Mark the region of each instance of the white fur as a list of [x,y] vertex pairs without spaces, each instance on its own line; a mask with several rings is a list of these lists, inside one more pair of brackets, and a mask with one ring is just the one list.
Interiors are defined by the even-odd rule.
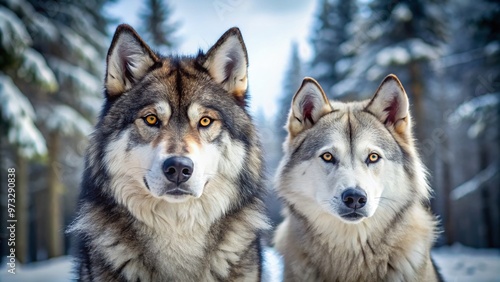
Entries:
[[[317,157],[305,162],[298,164],[289,175],[285,185],[287,190],[282,192],[289,194],[291,192],[299,198],[307,198],[317,203],[323,210],[336,216],[341,220],[347,223],[358,223],[365,219],[363,218],[356,221],[346,221],[341,218],[338,213],[338,209],[344,205],[341,199],[341,195],[346,189],[350,188],[359,187],[365,191],[367,195],[367,202],[364,208],[368,211],[368,216],[372,216],[376,211],[378,207],[379,200],[384,191],[384,187],[391,189],[397,189],[399,183],[393,182],[398,178],[388,176],[383,172],[391,170],[401,171],[403,168],[393,168],[391,163],[387,163],[384,158],[383,150],[369,143],[370,138],[361,138],[354,151],[356,154],[354,163],[350,161],[351,158],[349,145],[343,140],[344,137],[332,134],[326,134],[325,137],[335,146],[322,148],[316,152]],[[331,152],[340,162],[339,167],[334,169],[332,164],[324,162],[319,156],[326,152]],[[365,160],[371,152],[376,152],[383,158],[377,163],[366,166]],[[392,166],[389,168],[384,166]]]
[[[232,145],[228,145],[229,155],[235,159],[223,158],[212,144],[190,156],[195,166],[195,172],[191,177],[187,184],[194,186],[193,190],[198,191],[197,199],[189,196],[180,203],[171,203],[172,199],[165,196],[156,195],[159,188],[154,185],[163,185],[167,181],[161,169],[161,164],[169,156],[161,153],[165,151],[166,142],[162,142],[155,149],[150,145],[133,147],[129,152],[124,152],[128,142],[128,132],[125,132],[118,140],[109,144],[106,159],[113,180],[111,186],[115,197],[120,202],[126,205],[136,217],[150,226],[164,226],[165,222],[171,225],[190,229],[197,224],[208,226],[223,214],[232,202],[236,199],[237,193],[233,187],[234,183],[228,180],[234,180],[237,172],[234,166],[234,160],[243,160],[243,147],[236,142]],[[217,175],[217,167],[227,168],[221,173]],[[143,180],[146,176],[151,192],[146,187]],[[208,181],[205,190],[205,194],[202,187]]]
[[157,115],[165,121],[163,122],[167,122],[170,118],[172,111],[169,103],[162,101],[155,103],[155,107]]

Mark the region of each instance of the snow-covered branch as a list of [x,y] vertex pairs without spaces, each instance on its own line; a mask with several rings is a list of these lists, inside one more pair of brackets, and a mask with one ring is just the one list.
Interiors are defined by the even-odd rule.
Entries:
[[72,65],[67,62],[54,57],[48,59],[50,65],[54,71],[60,83],[62,84],[68,80],[73,82],[75,86],[79,88],[78,94],[90,95],[97,95],[101,93],[101,82],[94,76],[82,68]]
[[18,70],[18,75],[22,78],[29,82],[34,82],[38,85],[40,85],[45,89],[50,92],[57,90],[58,84],[54,74],[47,64],[45,60],[42,55],[33,49],[30,48],[25,50],[23,54],[23,61],[21,66]]
[[452,114],[449,119],[450,122],[459,122],[468,119],[472,119],[479,112],[486,109],[495,109],[499,106],[500,102],[500,93],[489,93],[491,94],[486,94],[472,99],[460,105]]
[[11,11],[4,8],[0,6],[0,32],[1,44],[4,49],[7,50],[20,54],[25,48],[31,44],[32,40],[25,26],[21,20]]
[[88,120],[83,117],[80,113],[68,106],[64,105],[58,105],[54,106],[46,107],[41,107],[38,112],[39,116],[43,121],[46,127],[51,131],[57,131],[64,135],[71,136],[77,134],[85,136],[91,133],[92,127]]
[[454,189],[450,194],[451,199],[454,201],[458,200],[480,189],[482,185],[488,181],[498,173],[500,169],[499,163],[493,163],[488,167],[466,182]]
[[41,155],[45,154],[47,150],[45,140],[44,138],[34,123],[35,117],[34,109],[31,104],[21,91],[16,87],[11,78],[0,73],[0,99],[2,102],[0,106],[2,117],[9,125],[9,130],[7,134],[9,143],[18,145],[22,154],[26,157],[32,157],[35,155]]

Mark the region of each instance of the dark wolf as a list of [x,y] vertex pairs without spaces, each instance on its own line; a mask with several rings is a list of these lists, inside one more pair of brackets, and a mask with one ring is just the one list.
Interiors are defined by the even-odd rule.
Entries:
[[230,28],[207,53],[200,52],[197,56],[162,56],[154,52],[129,25],[120,25],[115,32],[107,57],[107,67],[105,79],[105,100],[99,120],[91,137],[86,157],[77,219],[70,229],[79,239],[77,270],[79,281],[257,281],[261,280],[262,262],[259,234],[268,226],[263,205],[263,172],[261,150],[254,126],[246,109],[247,87],[247,53],[239,28]]

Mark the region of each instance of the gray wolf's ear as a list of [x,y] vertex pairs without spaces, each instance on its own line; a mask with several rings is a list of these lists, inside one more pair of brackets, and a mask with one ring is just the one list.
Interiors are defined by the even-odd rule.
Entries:
[[309,77],[305,77],[299,89],[293,98],[288,121],[288,130],[291,138],[295,137],[296,135],[305,130],[312,127],[322,116],[332,111],[330,103],[323,90],[317,81]]
[[400,134],[406,133],[410,128],[409,102],[405,91],[399,79],[395,75],[390,74],[383,80],[378,89],[365,109],[376,116],[386,127],[393,128]]
[[150,67],[159,60],[157,56],[141,38],[131,26],[125,24],[121,24],[117,28],[107,55],[107,66],[105,80],[105,87],[108,97],[115,97],[123,93],[131,88],[136,83],[145,76]]
[[247,51],[241,34],[239,28],[233,27],[224,33],[214,46],[211,47],[204,58],[203,65],[216,82],[222,84],[223,88],[234,96],[239,101],[244,105],[244,101],[247,88],[247,76],[248,60]]

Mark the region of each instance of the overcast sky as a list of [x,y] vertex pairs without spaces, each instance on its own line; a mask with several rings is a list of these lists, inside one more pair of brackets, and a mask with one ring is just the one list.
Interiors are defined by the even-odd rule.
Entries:
[[[248,51],[249,59],[249,89],[251,97],[250,103],[252,112],[262,109],[268,118],[276,113],[277,99],[282,93],[282,86],[285,72],[289,63],[291,44],[292,40],[298,42],[300,55],[303,60],[308,60],[312,54],[309,42],[317,1],[285,0],[272,1],[266,0],[208,0],[183,1],[168,1],[173,9],[173,20],[180,22],[180,29],[177,33],[180,40],[178,52],[182,54],[196,54],[198,49],[207,51],[225,31],[231,27],[236,26],[240,28]],[[127,23],[136,28],[140,23],[137,15],[145,1],[121,0],[114,4],[110,4],[107,10],[110,15],[118,19],[120,23]]]

